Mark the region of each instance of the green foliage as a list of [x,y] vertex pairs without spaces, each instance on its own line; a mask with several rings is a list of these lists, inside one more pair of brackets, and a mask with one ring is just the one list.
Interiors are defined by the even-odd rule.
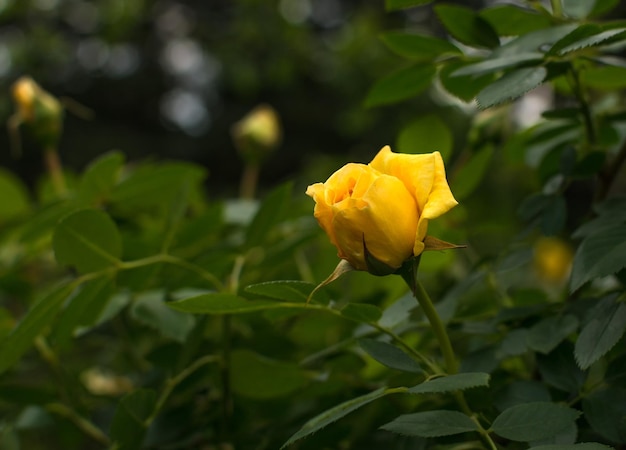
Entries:
[[[384,6],[403,22],[414,19],[400,10],[414,8],[446,31],[389,30],[379,37],[389,51],[409,64],[383,68],[364,99],[368,114],[380,108],[398,115],[393,132],[381,128],[380,139],[395,139],[395,151],[409,153],[441,152],[457,207],[444,216],[428,221],[428,235],[469,248],[421,254],[414,293],[396,276],[374,277],[360,271],[340,270],[340,276],[318,286],[337,266],[337,254],[312,218],[312,202],[302,194],[311,174],[328,170],[311,156],[308,167],[290,181],[264,190],[259,200],[233,199],[223,193],[206,192],[206,169],[188,162],[128,160],[121,150],[100,155],[75,177],[56,172],[37,191],[4,169],[0,174],[0,448],[153,448],[359,448],[605,450],[626,445],[626,294],[626,203],[623,184],[626,125],[624,104],[626,27],[614,14],[615,0],[531,2],[477,8],[422,0],[387,0]],[[532,96],[550,104],[532,120],[526,100]]]

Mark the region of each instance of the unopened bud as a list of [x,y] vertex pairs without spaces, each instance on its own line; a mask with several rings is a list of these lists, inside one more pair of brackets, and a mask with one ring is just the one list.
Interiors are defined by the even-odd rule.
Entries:
[[276,148],[280,142],[281,138],[281,129],[278,115],[274,109],[268,105],[263,104],[258,106],[251,111],[238,122],[234,124],[231,130],[234,143],[236,147],[246,164],[253,165],[258,165],[264,161]]
[[16,121],[29,127],[39,144],[45,149],[54,148],[57,146],[62,130],[63,116],[63,108],[60,102],[54,97],[43,89],[31,78],[27,76],[23,76],[16,81],[12,87],[12,93],[17,110],[16,115]]

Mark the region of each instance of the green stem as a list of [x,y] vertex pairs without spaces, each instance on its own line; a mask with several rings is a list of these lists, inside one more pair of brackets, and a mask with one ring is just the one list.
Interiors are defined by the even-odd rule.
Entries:
[[74,410],[60,403],[54,403],[46,405],[46,409],[50,412],[55,413],[68,419],[82,431],[87,435],[96,441],[106,446],[110,445],[110,441],[106,434],[90,421],[80,415]]
[[562,9],[561,0],[552,0],[550,1],[551,3],[553,16],[558,18],[562,16]]
[[241,179],[240,186],[240,198],[245,199],[253,199],[255,196],[259,176],[260,168],[258,165],[253,165],[247,164],[244,169]]
[[415,285],[414,295],[421,307],[430,324],[433,331],[439,343],[444,358],[446,370],[448,374],[454,374],[458,372],[458,366],[454,352],[448,335],[446,329],[437,312],[431,299],[420,282],[416,280]]
[[160,412],[171,394],[176,387],[194,372],[204,365],[218,361],[217,357],[213,355],[207,355],[198,359],[174,377],[167,380],[165,387],[159,397],[151,414],[144,422],[145,428],[148,428]]
[[61,197],[65,196],[67,190],[61,162],[56,149],[54,148],[46,148],[44,151],[44,159],[47,171],[51,179],[51,181],[57,195]]

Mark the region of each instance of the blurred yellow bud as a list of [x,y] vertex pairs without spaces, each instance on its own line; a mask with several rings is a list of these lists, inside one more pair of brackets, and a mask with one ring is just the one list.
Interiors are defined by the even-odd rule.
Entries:
[[24,124],[28,126],[32,131],[39,144],[44,148],[56,147],[61,134],[63,118],[63,108],[60,101],[44,90],[31,78],[27,76],[22,76],[12,86],[12,94],[17,110],[15,115],[12,120],[16,125]]
[[281,128],[279,118],[277,112],[269,105],[263,104],[256,107],[240,120],[233,125],[231,132],[235,146],[241,155],[246,164],[253,165],[258,165],[264,161],[276,148],[280,142],[281,138]]
[[561,239],[552,237],[545,237],[539,239],[534,246],[534,267],[539,276],[546,281],[554,283],[559,283],[564,281],[568,277],[571,270],[573,259],[573,250],[566,242]]

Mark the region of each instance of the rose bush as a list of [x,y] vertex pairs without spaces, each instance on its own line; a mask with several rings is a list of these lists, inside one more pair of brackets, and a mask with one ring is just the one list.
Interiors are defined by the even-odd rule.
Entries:
[[457,204],[447,183],[444,164],[439,151],[428,154],[394,154],[389,146],[385,146],[368,165],[349,163],[330,176],[326,183],[317,183],[309,186],[306,192],[316,202],[314,215],[337,249],[339,257],[348,261],[357,270],[369,270],[368,257],[372,257],[393,269],[399,268],[406,259],[422,254],[429,220],[439,217]]

